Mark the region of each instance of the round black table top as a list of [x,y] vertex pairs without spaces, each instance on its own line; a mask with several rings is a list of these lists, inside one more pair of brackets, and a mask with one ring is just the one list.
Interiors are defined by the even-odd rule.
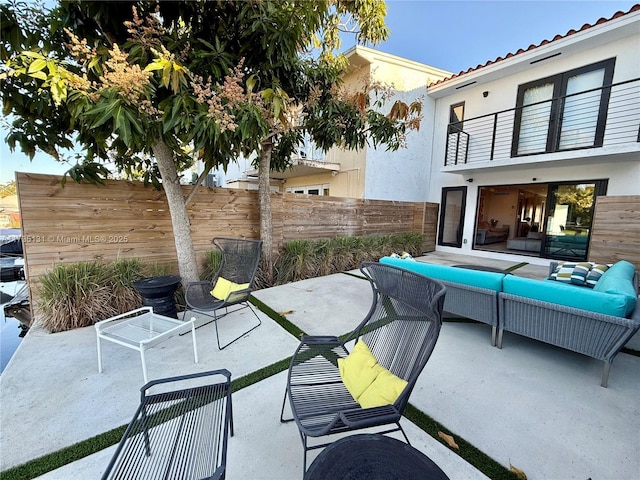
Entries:
[[380,434],[359,434],[340,439],[325,448],[313,462],[304,476],[304,480],[325,480],[329,479],[356,480],[449,480],[445,473],[429,458],[418,450],[399,440]]
[[160,296],[173,295],[173,293],[177,288],[181,280],[180,276],[167,275],[163,276],[158,276],[146,278],[133,282],[133,287],[144,297],[149,297],[151,298]]

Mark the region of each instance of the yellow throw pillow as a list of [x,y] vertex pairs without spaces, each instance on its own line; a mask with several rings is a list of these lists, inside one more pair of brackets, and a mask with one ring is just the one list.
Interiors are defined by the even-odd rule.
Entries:
[[373,383],[362,393],[358,399],[358,403],[364,408],[368,408],[386,405],[390,405],[394,403],[406,387],[408,382],[398,377],[382,367],[383,371],[379,373]]
[[229,295],[231,293],[236,291],[245,289],[249,287],[249,283],[243,284],[237,284],[226,279],[220,276],[217,280],[213,290],[209,293],[217,299],[224,301]]
[[374,381],[383,368],[377,361],[367,346],[361,339],[356,344],[350,354],[345,359],[338,359],[338,367],[343,383],[354,399],[357,401],[360,396]]

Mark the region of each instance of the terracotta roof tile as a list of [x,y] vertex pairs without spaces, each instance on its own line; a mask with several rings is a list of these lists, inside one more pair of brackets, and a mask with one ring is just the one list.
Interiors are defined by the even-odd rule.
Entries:
[[471,67],[465,71],[461,71],[457,74],[454,74],[448,78],[442,79],[428,85],[429,87],[441,84],[464,75],[504,60],[558,40],[565,38],[593,27],[593,26],[600,25],[623,16],[640,10],[640,4],[635,4],[626,12],[618,11],[609,18],[602,17],[593,24],[586,23],[578,30],[572,29],[563,35],[558,34],[550,40],[546,39],[542,41],[537,45],[533,44],[526,49],[519,49],[514,53],[510,52],[503,57],[499,57],[494,60],[489,60],[484,64],[480,64],[475,67]]

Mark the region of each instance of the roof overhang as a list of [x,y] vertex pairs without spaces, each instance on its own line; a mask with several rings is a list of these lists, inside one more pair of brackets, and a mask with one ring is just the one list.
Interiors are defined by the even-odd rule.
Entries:
[[441,98],[468,87],[476,87],[510,75],[517,74],[545,61],[567,57],[573,54],[586,51],[592,48],[633,35],[637,35],[640,21],[640,10],[626,15],[566,36],[517,53],[507,58],[499,58],[493,63],[477,67],[450,79],[442,81],[427,88],[428,95],[433,98]]
[[[318,174],[325,173],[339,172],[341,167],[340,163],[332,163],[321,161],[311,160],[300,158],[292,159],[291,167],[282,172],[271,171],[270,176],[271,179],[283,180],[285,179]],[[253,169],[245,173],[246,177],[258,177],[258,169]]]
[[342,54],[349,60],[348,73],[352,72],[377,62],[383,63],[417,71],[426,74],[430,82],[451,76],[452,72],[447,71],[398,56],[379,51],[371,48],[355,45]]

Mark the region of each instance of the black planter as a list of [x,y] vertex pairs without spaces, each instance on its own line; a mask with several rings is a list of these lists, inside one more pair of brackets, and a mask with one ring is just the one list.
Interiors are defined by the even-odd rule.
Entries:
[[177,276],[156,276],[142,279],[133,283],[133,286],[142,297],[144,306],[152,306],[154,313],[161,315],[174,318],[178,318],[174,295],[181,281],[181,277]]

